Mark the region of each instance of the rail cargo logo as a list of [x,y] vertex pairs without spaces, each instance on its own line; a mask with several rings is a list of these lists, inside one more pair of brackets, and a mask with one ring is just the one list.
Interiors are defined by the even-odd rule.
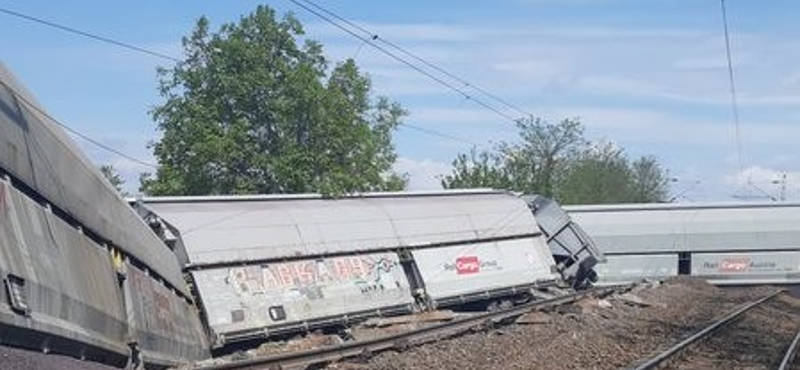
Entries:
[[707,270],[716,270],[725,273],[743,273],[755,271],[765,272],[766,271],[778,271],[785,270],[785,268],[781,268],[776,261],[772,260],[760,261],[754,261],[749,258],[726,258],[719,262],[705,262],[702,267]]
[[751,262],[750,259],[744,258],[740,258],[738,259],[726,259],[722,261],[719,265],[719,271],[724,272],[744,272],[748,270]]
[[455,263],[444,263],[444,271],[454,271],[459,275],[475,274],[487,270],[497,270],[501,268],[496,260],[485,261],[487,260],[482,261],[476,256],[464,256],[456,258]]
[[480,264],[479,260],[477,256],[466,256],[464,257],[460,257],[456,259],[455,267],[457,274],[461,275],[464,274],[469,274],[478,273],[480,270]]

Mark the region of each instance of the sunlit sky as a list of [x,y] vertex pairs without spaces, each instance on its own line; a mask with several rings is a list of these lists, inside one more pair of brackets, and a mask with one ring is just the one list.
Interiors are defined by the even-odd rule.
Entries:
[[[681,201],[731,201],[733,195],[781,195],[781,174],[786,173],[786,199],[800,198],[800,33],[800,2],[785,0],[766,1],[726,0],[739,105],[741,152],[737,152],[719,0],[568,0],[414,1],[382,2],[319,0],[318,4],[532,114],[554,121],[567,117],[580,117],[590,139],[612,141],[623,147],[630,156],[655,155],[670,172],[673,197]],[[160,135],[147,110],[162,101],[156,90],[156,66],[171,66],[169,61],[60,31],[0,13],[0,60],[10,68],[53,116],[71,127],[136,158],[156,162],[146,144]],[[266,3],[281,12],[292,11],[304,24],[308,38],[320,41],[332,62],[351,57],[373,78],[373,92],[399,102],[411,112],[405,122],[490,148],[496,142],[516,138],[514,123],[384,55],[302,9],[284,0]],[[0,7],[41,18],[181,58],[180,38],[190,32],[198,16],[207,15],[214,29],[255,9],[257,1],[170,2],[146,0],[134,2],[83,1],[57,2],[0,0]],[[397,132],[398,170],[409,173],[411,189],[438,189],[438,176],[447,172],[454,156],[470,149],[470,144],[403,128]],[[138,174],[150,169],[76,139],[97,164],[112,164],[123,174],[129,191],[136,192]],[[474,91],[474,95],[515,117],[515,112]],[[453,83],[468,92],[470,87]]]

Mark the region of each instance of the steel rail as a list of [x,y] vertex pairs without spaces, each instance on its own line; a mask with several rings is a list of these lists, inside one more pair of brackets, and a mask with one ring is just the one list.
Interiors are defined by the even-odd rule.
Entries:
[[788,370],[793,363],[798,351],[798,347],[800,346],[800,331],[799,329],[790,345],[786,351],[784,356],[777,370]]
[[290,369],[330,362],[347,358],[370,354],[394,348],[405,348],[413,344],[417,344],[454,335],[463,332],[487,322],[499,322],[513,317],[518,316],[539,308],[570,303],[585,297],[608,294],[615,291],[626,289],[630,286],[626,285],[592,289],[553,298],[541,300],[499,311],[485,313],[393,335],[367,340],[348,342],[339,345],[283,354],[253,358],[234,362],[198,367],[192,370],[233,370],[256,369]]
[[743,305],[727,315],[668,349],[642,362],[638,365],[626,368],[626,370],[649,370],[656,369],[663,365],[692,344],[707,337],[718,329],[731,322],[749,310],[760,305],[784,292],[784,290],[779,290],[757,300]]

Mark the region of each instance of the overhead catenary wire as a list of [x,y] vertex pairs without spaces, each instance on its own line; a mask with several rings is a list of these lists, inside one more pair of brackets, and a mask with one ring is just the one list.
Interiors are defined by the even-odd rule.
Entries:
[[121,157],[142,165],[156,169],[158,168],[158,166],[134,157],[108,146],[94,139],[89,136],[62,123],[50,115],[34,103],[25,98],[25,96],[17,91],[11,86],[4,81],[0,80],[0,84],[12,94],[17,99],[23,103],[28,107],[32,109],[60,127],[78,137],[100,148],[115,154]]
[[483,100],[478,97],[474,96],[463,89],[428,71],[414,63],[378,44],[374,41],[372,36],[365,36],[360,34],[328,16],[298,0],[287,0],[337,28],[350,35],[371,46],[375,49],[410,68],[471,101],[515,124],[519,121],[520,118],[516,118]]
[[[0,12],[9,15],[56,29],[109,44],[129,50],[177,63],[182,62],[178,58],[103,36],[90,32],[81,30],[37,17],[14,11],[6,8],[0,7]],[[54,119],[34,105],[31,105],[66,130],[94,145],[140,164],[152,167],[157,168],[157,165],[145,162],[120,152],[95,140],[84,134]],[[400,124],[404,126],[422,133],[476,146],[481,146],[474,142],[434,130],[420,127],[405,123]],[[465,98],[474,100],[464,92],[460,92]],[[504,118],[513,119],[509,115]],[[490,109],[493,107],[486,107]]]
[[725,0],[720,0],[722,15],[723,28],[726,51],[727,68],[731,99],[731,106],[735,129],[735,138],[738,162],[740,171],[744,172],[743,150],[742,149],[740,123],[737,94],[736,90],[734,68],[733,68],[731,48],[727,15]]
[[479,92],[485,96],[518,113],[523,116],[530,116],[531,114],[525,111],[516,105],[489,91],[476,85],[453,73],[425,59],[365,28],[310,0],[299,0],[361,32],[370,39],[378,41],[430,68],[467,87]]
[[151,56],[176,62],[180,62],[180,60],[171,56],[155,51],[147,49],[99,35],[74,28],[36,17],[20,13],[6,8],[0,7],[0,12],[19,18],[23,19],[67,32],[82,36],[137,52],[147,54]]
[[407,128],[433,136],[436,136],[463,143],[478,147],[482,147],[484,146],[475,142],[460,138],[459,137],[436,131],[432,130],[422,127],[406,123],[401,123],[401,125]]

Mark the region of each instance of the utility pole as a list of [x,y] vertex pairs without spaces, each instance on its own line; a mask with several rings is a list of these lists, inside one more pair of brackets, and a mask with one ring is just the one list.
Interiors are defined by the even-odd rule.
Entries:
[[779,200],[781,201],[785,201],[786,199],[787,176],[786,172],[783,172],[780,179],[773,180],[771,184],[779,184],[780,186]]

